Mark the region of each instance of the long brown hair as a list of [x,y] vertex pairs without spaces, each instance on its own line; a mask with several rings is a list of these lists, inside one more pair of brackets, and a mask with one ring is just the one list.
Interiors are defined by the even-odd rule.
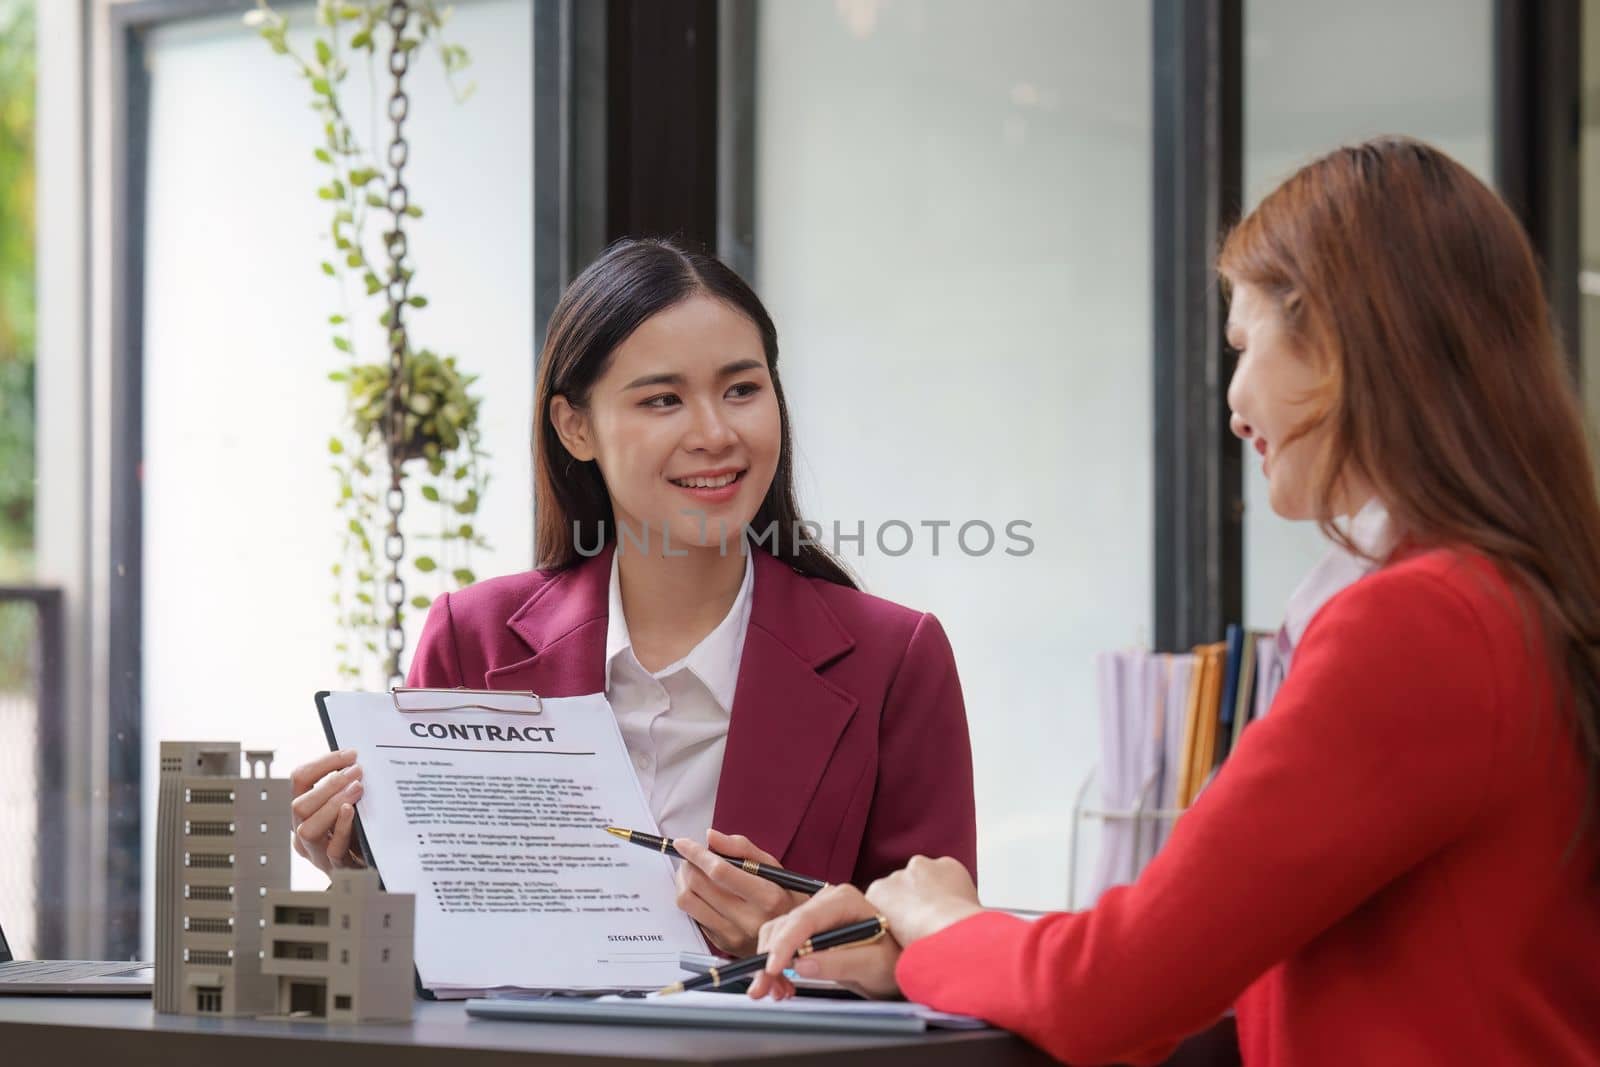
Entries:
[[1343,474],[1353,472],[1369,483],[1387,507],[1397,534],[1416,546],[1467,546],[1490,558],[1536,610],[1529,636],[1547,643],[1556,677],[1564,686],[1589,776],[1587,818],[1593,818],[1600,761],[1600,509],[1578,398],[1567,371],[1530,243],[1511,211],[1491,190],[1448,155],[1412,139],[1385,138],[1335,150],[1301,169],[1262,201],[1226,239],[1218,269],[1230,284],[1250,283],[1276,299],[1288,331],[1325,372],[1319,412],[1300,432],[1322,427],[1327,433],[1316,476],[1319,522],[1325,534],[1353,551],[1357,549],[1331,521]]
[[536,565],[548,569],[566,569],[581,560],[578,538],[587,550],[617,536],[610,496],[594,461],[579,462],[562,444],[549,414],[553,398],[561,394],[575,407],[583,407],[613,353],[646,319],[699,293],[719,299],[748,318],[759,332],[780,416],[781,449],[775,474],[752,523],[757,543],[804,574],[853,588],[856,584],[840,561],[811,539],[800,535],[801,521],[794,489],[790,421],[778,372],[777,329],[759,299],[738,274],[713,257],[665,239],[626,239],[616,242],[570,284],[553,310],[540,362],[533,437],[535,477]]

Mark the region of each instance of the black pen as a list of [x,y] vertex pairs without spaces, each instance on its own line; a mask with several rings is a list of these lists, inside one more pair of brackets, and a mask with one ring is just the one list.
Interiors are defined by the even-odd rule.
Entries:
[[[888,920],[881,915],[870,919],[861,921],[819,933],[803,942],[796,953],[796,958],[847,945],[864,945],[874,943],[888,933]],[[764,953],[736,961],[663,988],[656,995],[664,996],[691,990],[720,987],[723,983],[765,970],[769,955]]]
[[[810,895],[828,887],[826,882],[776,866],[717,853],[713,854],[749,873],[765,879],[785,888]],[[682,858],[669,839],[637,831],[608,826],[607,832],[622,839],[675,858]]]

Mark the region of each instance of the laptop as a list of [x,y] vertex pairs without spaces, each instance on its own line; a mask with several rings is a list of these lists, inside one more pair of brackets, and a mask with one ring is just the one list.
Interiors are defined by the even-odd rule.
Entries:
[[18,961],[13,959],[2,930],[0,930],[0,995],[21,994],[48,995],[92,995],[151,996],[153,969],[149,963],[125,962],[47,961]]

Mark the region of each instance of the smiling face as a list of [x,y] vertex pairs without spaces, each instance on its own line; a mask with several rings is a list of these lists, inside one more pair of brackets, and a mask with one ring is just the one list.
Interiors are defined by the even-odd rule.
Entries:
[[597,462],[619,524],[626,524],[636,543],[638,532],[648,528],[652,553],[660,553],[662,530],[669,530],[672,550],[693,546],[718,547],[724,537],[730,545],[756,514],[774,478],[781,454],[782,431],[778,403],[758,329],[750,319],[722,301],[699,293],[650,317],[616,348],[581,408],[562,395],[552,399],[550,415],[564,446],[577,460]]
[[1269,483],[1269,502],[1274,512],[1289,520],[1318,519],[1316,462],[1328,436],[1325,425],[1297,437],[1298,431],[1317,416],[1324,375],[1313,357],[1289,333],[1279,303],[1255,285],[1242,283],[1234,285],[1227,327],[1227,341],[1240,355],[1227,395],[1233,433],[1253,445]]

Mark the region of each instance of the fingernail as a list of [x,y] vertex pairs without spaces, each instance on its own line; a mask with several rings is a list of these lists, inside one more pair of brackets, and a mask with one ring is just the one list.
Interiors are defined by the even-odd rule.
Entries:
[[355,750],[352,748],[347,748],[340,750],[339,755],[346,758],[355,756]]
[[361,782],[357,781],[352,783],[346,790],[346,795],[353,799],[359,798],[362,792],[363,787]]
[[347,802],[341,805],[341,815],[347,815],[353,812],[353,806]]

